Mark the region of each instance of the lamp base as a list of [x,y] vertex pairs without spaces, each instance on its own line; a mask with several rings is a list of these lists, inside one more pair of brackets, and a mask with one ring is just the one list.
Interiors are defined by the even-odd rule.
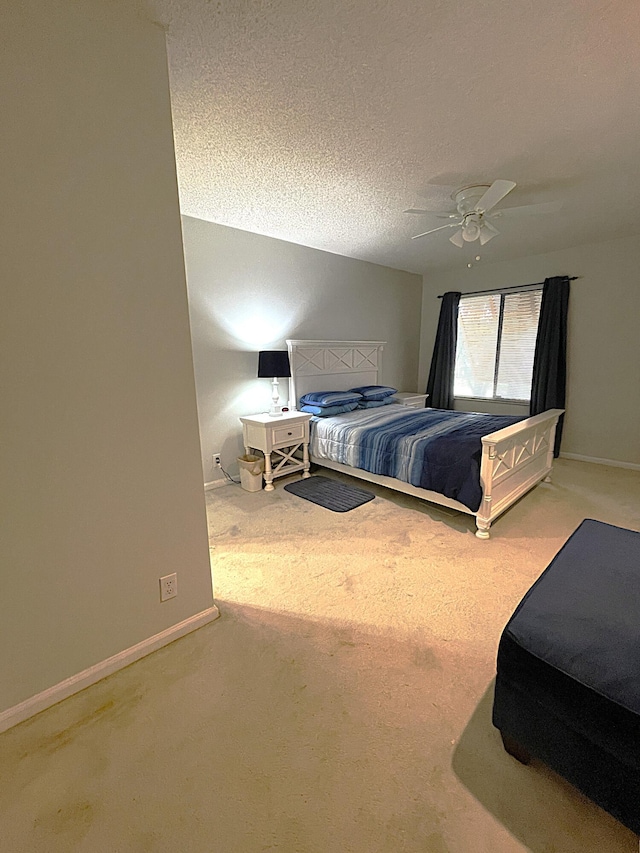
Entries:
[[273,390],[272,391],[272,402],[271,407],[268,413],[270,417],[278,417],[282,416],[282,407],[279,402],[280,400],[278,386],[278,378],[274,377],[272,381]]

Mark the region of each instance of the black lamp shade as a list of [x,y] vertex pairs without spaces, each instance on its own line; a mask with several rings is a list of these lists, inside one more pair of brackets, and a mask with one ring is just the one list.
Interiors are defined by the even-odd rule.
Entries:
[[258,378],[267,378],[290,377],[291,375],[289,359],[287,351],[259,351],[258,374]]

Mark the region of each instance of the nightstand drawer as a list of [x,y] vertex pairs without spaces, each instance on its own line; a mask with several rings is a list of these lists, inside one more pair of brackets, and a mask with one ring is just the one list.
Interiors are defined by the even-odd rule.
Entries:
[[273,446],[280,445],[287,445],[295,443],[297,441],[302,441],[305,437],[305,423],[301,422],[272,428],[271,435],[271,441]]

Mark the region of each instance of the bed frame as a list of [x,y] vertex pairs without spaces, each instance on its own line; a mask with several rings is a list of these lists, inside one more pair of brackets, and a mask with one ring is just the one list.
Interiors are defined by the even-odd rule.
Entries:
[[[323,458],[309,457],[313,463],[407,494],[432,503],[445,506],[475,517],[477,538],[488,540],[490,527],[494,520],[542,480],[550,482],[556,426],[563,409],[551,409],[482,438],[481,481],[483,498],[479,510],[475,513],[461,503],[432,491],[418,488],[391,477],[375,474]],[[381,384],[382,357],[385,341],[331,341],[287,340],[292,375],[289,381],[290,408],[295,409],[299,398],[306,393],[325,390],[344,390],[365,384]]]

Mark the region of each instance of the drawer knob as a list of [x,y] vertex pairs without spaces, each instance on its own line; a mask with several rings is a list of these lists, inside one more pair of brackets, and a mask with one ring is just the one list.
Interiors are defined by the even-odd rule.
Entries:
[[288,433],[289,437],[290,435],[291,437],[292,433],[290,430]]

